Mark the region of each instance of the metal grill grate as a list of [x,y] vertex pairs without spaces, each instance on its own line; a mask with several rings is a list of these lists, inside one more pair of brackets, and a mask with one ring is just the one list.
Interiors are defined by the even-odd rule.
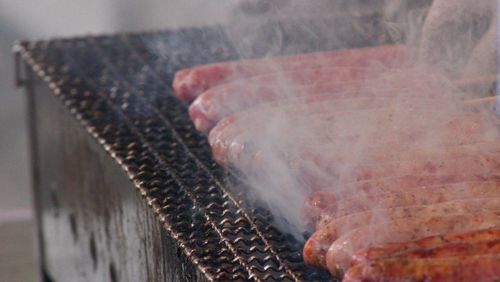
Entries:
[[209,279],[224,281],[246,280],[267,281],[325,281],[331,278],[324,273],[314,271],[303,264],[301,255],[302,245],[291,237],[283,234],[270,224],[271,218],[267,211],[252,207],[240,193],[229,192],[227,188],[227,172],[220,168],[211,158],[210,150],[205,137],[197,134],[187,116],[186,107],[174,98],[170,86],[174,72],[187,66],[238,58],[237,54],[220,28],[199,29],[77,38],[18,44],[15,50],[34,71],[47,82],[55,94],[87,130],[124,169],[168,231],[187,255]]

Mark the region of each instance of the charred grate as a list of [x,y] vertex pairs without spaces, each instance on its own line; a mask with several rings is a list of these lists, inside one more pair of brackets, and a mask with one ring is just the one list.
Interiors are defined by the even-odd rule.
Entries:
[[[271,216],[267,211],[252,207],[240,193],[231,193],[226,185],[227,173],[211,159],[210,149],[205,138],[196,132],[187,115],[186,106],[174,99],[170,85],[174,73],[183,67],[238,58],[237,54],[221,28],[205,28],[109,36],[101,36],[19,43],[15,49],[29,67],[45,81],[65,106],[127,173],[172,237],[176,240],[183,251],[209,280],[230,281],[240,280],[273,281],[326,281],[330,279],[325,273],[314,271],[303,264],[301,255],[302,245],[290,236],[282,233],[270,224]],[[318,44],[316,50],[331,47]]]

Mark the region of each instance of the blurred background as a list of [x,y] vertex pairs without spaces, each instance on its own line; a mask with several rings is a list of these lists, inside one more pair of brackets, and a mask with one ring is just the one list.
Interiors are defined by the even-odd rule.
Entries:
[[[202,25],[207,23],[224,22],[227,17],[223,9],[218,9],[216,5],[207,5],[209,1],[197,0],[181,1],[159,0],[144,1],[122,0],[97,0],[75,1],[53,0],[28,0],[24,1],[0,0],[0,160],[0,233],[0,281],[36,281],[37,277],[34,240],[34,224],[32,218],[28,147],[25,114],[25,99],[23,91],[14,85],[14,62],[11,50],[14,42],[21,39],[35,39],[114,32],[119,31],[155,29]],[[225,1],[219,1],[221,6]]]

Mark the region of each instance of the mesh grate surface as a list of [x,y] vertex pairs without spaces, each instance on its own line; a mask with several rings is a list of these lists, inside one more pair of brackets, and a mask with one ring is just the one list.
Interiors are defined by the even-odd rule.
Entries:
[[[229,192],[227,185],[227,173],[212,160],[206,138],[196,133],[187,115],[187,107],[174,98],[170,87],[173,74],[183,67],[238,58],[237,53],[220,28],[195,29],[109,36],[101,36],[19,43],[15,49],[32,69],[49,84],[54,93],[86,129],[121,166],[132,180],[167,230],[194,264],[211,280],[230,281],[242,280],[269,281],[326,281],[330,279],[325,273],[314,271],[303,264],[301,255],[302,245],[291,237],[282,233],[270,224],[272,218],[267,211],[255,208],[238,193]],[[318,45],[316,50],[330,47]]]

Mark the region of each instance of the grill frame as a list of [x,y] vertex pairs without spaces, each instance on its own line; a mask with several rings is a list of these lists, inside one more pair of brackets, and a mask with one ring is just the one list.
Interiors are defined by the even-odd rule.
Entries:
[[209,281],[201,268],[196,267],[173,238],[121,167],[109,155],[102,147],[70,114],[53,94],[52,90],[28,70],[29,84],[26,85],[30,112],[31,137],[33,162],[33,182],[35,190],[34,200],[39,247],[40,276],[45,282],[62,281]]
[[[25,84],[29,90],[35,79],[31,72],[40,79],[84,129],[128,176],[167,233],[175,242],[185,256],[208,281],[235,281],[244,280],[267,281],[327,281],[332,278],[322,272],[314,271],[303,264],[301,256],[302,244],[273,227],[270,213],[247,201],[243,192],[228,186],[238,182],[211,159],[206,138],[196,133],[186,114],[187,108],[171,95],[170,82],[177,69],[199,64],[235,59],[238,53],[225,37],[225,32],[220,26],[194,29],[84,37],[18,43],[14,49],[18,57],[18,84]],[[349,45],[360,46],[364,42],[375,44],[387,42],[388,38],[379,30]],[[39,144],[32,145],[35,171],[39,165],[36,159]],[[264,47],[256,50],[252,55],[257,57],[270,51]],[[339,46],[317,44],[316,50],[333,49]],[[47,187],[37,187],[35,181],[35,194],[42,194]],[[36,120],[32,119],[32,136],[36,136]],[[36,111],[36,103],[32,99],[29,111]],[[42,245],[45,234],[40,231]],[[279,54],[287,53],[282,50],[274,50]],[[157,50],[167,50],[158,55]],[[43,225],[43,219],[39,218],[39,224]],[[36,210],[44,211],[39,205]],[[295,49],[294,51],[313,51]]]

